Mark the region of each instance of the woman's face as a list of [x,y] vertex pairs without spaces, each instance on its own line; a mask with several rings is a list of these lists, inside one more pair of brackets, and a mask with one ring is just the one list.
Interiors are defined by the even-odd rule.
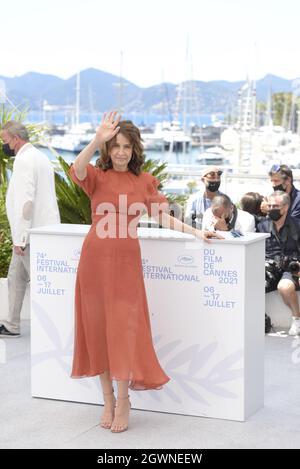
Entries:
[[114,145],[110,148],[109,152],[109,156],[111,157],[113,168],[117,171],[128,171],[128,164],[132,156],[133,147],[129,140],[125,136],[120,133],[118,133],[116,137],[116,141]]

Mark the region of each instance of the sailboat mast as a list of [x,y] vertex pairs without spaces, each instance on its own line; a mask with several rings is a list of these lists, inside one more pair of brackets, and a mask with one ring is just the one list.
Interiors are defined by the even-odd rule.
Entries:
[[17,109],[17,107],[8,97],[6,92],[6,88],[5,81],[1,79],[0,82],[0,104],[5,104],[7,101],[13,109],[13,110]]
[[78,126],[80,121],[80,72],[77,73],[76,82],[76,103],[75,118],[75,122],[76,126]]
[[187,95],[188,79],[189,69],[188,71],[189,63],[189,39],[187,36],[186,53],[186,72],[184,88],[183,99],[183,130],[184,134],[183,139],[183,154],[186,154],[187,151],[186,146],[186,140],[185,140],[187,128],[187,123],[186,119],[187,115]]
[[123,111],[123,51],[120,51],[120,74],[119,93],[119,112],[122,113]]

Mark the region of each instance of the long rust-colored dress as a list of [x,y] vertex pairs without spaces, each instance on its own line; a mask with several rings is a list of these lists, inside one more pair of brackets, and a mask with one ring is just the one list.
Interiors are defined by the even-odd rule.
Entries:
[[[72,165],[70,172],[71,179],[85,191],[91,200],[92,216],[92,224],[89,232],[84,241],[77,273],[75,300],[75,342],[73,362],[72,377],[76,378],[96,376],[108,371],[112,380],[128,380],[130,388],[136,390],[159,389],[170,380],[160,366],[153,347],[150,322],[143,275],[139,241],[136,235],[137,207],[132,203],[143,203],[150,214],[150,204],[166,202],[165,197],[157,191],[158,180],[149,173],[141,173],[138,177],[129,171],[119,172],[112,169],[105,171],[88,164],[86,178],[82,181],[78,180]],[[106,238],[102,232],[106,229]]]

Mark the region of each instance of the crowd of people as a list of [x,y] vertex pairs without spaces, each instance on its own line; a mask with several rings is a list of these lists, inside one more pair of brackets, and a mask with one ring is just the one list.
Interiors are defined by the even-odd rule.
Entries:
[[[300,245],[300,191],[294,187],[292,170],[284,164],[271,167],[269,174],[272,193],[266,198],[255,192],[245,193],[237,207],[228,195],[221,192],[222,169],[210,166],[201,173],[205,189],[192,195],[187,202],[184,222],[172,215],[165,196],[158,191],[159,180],[151,174],[142,171],[143,160],[143,148],[139,129],[130,121],[122,121],[116,112],[104,115],[95,137],[77,157],[70,169],[70,178],[82,188],[91,200],[92,225],[83,245],[78,268],[75,295],[75,331],[73,364],[71,376],[77,378],[99,375],[105,404],[100,422],[102,427],[117,433],[127,431],[130,411],[129,390],[159,389],[169,381],[157,358],[152,341],[150,322],[142,268],[140,249],[135,224],[133,233],[129,232],[134,215],[127,217],[124,227],[127,236],[107,236],[107,230],[98,230],[108,211],[123,213],[124,209],[120,202],[120,195],[128,198],[127,215],[129,205],[142,207],[164,227],[191,234],[205,241],[211,238],[221,239],[224,231],[269,233],[266,243],[266,292],[277,289],[294,317],[288,334],[297,336],[300,332],[300,315],[298,302]],[[7,318],[0,321],[0,338],[15,338],[20,336],[20,314],[29,274],[30,247],[28,230],[34,227],[60,223],[60,217],[56,198],[53,167],[47,157],[30,143],[26,126],[11,120],[0,129],[1,148],[6,155],[15,157],[6,200],[7,215],[10,223],[13,245],[13,252],[8,274],[9,308]],[[115,234],[123,218],[112,218],[111,233]],[[95,165],[89,163],[98,149],[101,154]],[[113,381],[117,381],[117,397],[114,393]],[[102,203],[106,206],[103,214],[99,208]]]
[[273,165],[269,172],[270,184],[270,194],[267,198],[256,192],[247,192],[236,206],[231,200],[230,197],[220,191],[222,179],[222,170],[218,167],[207,167],[203,170],[201,179],[204,185],[204,189],[191,195],[186,203],[185,218],[186,222],[203,229],[214,231],[238,231],[242,234],[248,232],[268,233],[270,235],[266,240],[266,276],[265,289],[267,293],[278,289],[283,301],[290,309],[292,316],[292,322],[289,331],[289,335],[298,335],[300,331],[300,317],[298,296],[296,292],[300,289],[300,276],[299,272],[300,266],[300,191],[294,186],[292,170],[286,165]]

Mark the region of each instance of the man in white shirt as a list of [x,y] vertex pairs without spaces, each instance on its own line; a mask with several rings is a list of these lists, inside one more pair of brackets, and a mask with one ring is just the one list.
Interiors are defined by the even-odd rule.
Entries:
[[6,197],[6,204],[7,214],[11,230],[13,245],[13,252],[8,274],[9,309],[7,320],[0,322],[0,337],[18,337],[20,333],[20,315],[27,284],[29,280],[30,266],[30,251],[28,229],[35,227],[59,223],[60,219],[55,191],[54,170],[48,158],[30,143],[27,128],[22,124],[15,121],[9,121],[1,128],[0,137],[2,141],[2,149],[7,156],[16,155]]
[[211,230],[227,231],[236,230],[242,233],[251,232],[255,232],[255,221],[254,216],[244,211],[237,209],[228,196],[224,194],[217,196],[212,200],[211,207],[204,212],[202,229],[213,231]]

